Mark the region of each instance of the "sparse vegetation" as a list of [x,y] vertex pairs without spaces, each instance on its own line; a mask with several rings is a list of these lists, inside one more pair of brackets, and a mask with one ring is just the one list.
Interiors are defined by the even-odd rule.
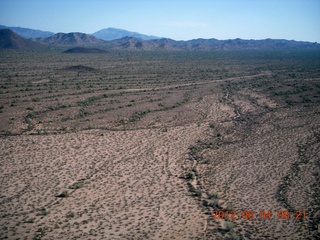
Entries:
[[69,187],[71,189],[78,189],[82,188],[83,184],[83,182],[81,181],[77,181],[79,182],[76,182]]
[[231,210],[233,210],[233,206],[231,202],[228,202],[226,208],[226,209],[230,211]]
[[41,209],[40,214],[41,215],[45,216],[49,214],[48,210],[46,208],[42,208],[44,209]]
[[[51,238],[70,239],[74,238],[155,239],[192,238],[217,239],[304,238],[314,239],[317,233],[316,202],[319,198],[317,189],[319,180],[317,160],[319,145],[318,122],[320,94],[318,53],[309,51],[275,52],[270,51],[150,52],[110,51],[106,54],[69,55],[54,49],[46,52],[0,52],[0,110],[3,117],[0,126],[1,141],[0,153],[2,176],[0,206],[2,212],[0,238]],[[277,207],[292,209],[296,206],[305,205],[311,220],[293,221],[284,227],[292,232],[288,236],[272,230],[283,228],[287,221],[255,221],[237,219],[236,224],[230,219],[212,220],[212,210],[230,211],[256,209],[261,205],[272,207],[275,202]],[[80,66],[92,66],[93,70],[81,70]],[[305,188],[310,194],[306,195]]]
[[73,218],[75,215],[75,213],[71,211],[69,211],[66,216],[66,218]]
[[27,223],[34,223],[35,218],[30,218],[25,221]]
[[195,177],[195,175],[193,171],[189,171],[189,173],[188,171],[185,178],[188,180],[193,180]]
[[235,226],[235,224],[233,222],[229,221],[225,221],[224,224],[224,228],[228,231],[232,230]]
[[69,197],[69,195],[68,191],[64,191],[60,194],[56,196],[60,198],[65,198]]

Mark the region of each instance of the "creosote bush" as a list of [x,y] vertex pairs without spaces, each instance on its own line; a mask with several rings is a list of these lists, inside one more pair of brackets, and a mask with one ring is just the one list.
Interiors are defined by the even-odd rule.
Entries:
[[187,172],[185,179],[186,178],[188,180],[192,180],[196,177],[195,176],[194,172],[191,171]]
[[79,181],[80,182],[76,182],[69,187],[69,189],[78,189],[82,187],[83,185],[83,183]]
[[63,191],[62,193],[57,196],[57,197],[64,198],[69,197],[69,195],[68,191]]

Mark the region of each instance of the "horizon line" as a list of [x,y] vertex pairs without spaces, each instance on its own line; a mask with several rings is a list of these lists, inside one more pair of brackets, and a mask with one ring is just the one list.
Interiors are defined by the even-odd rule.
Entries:
[[[299,40],[283,38],[269,38],[271,37],[264,38],[260,38],[254,39],[256,38],[251,38],[249,39],[236,37],[236,38],[219,39],[214,37],[210,38],[205,38],[201,37],[189,39],[187,40],[177,39],[166,37],[160,37],[137,32],[136,31],[132,31],[120,28],[110,27],[103,28],[99,30],[92,33],[80,32],[76,31],[68,32],[54,32],[46,30],[37,29],[28,27],[12,26],[8,26],[0,24],[0,26],[3,26],[7,28],[21,28],[38,31],[47,32],[53,33],[53,35],[61,33],[65,34],[74,33],[79,33],[83,34],[92,35],[97,32],[106,29],[110,29],[108,28],[114,29],[121,30],[133,33],[135,33],[143,35],[150,37],[155,37],[154,39],[146,40],[142,39],[140,40],[147,41],[159,39],[168,39],[176,41],[183,41],[183,42],[202,39],[204,40],[208,40],[213,39],[221,41],[234,40],[254,41],[271,40],[282,40],[300,42],[305,42],[319,44],[318,41],[313,41]],[[124,36],[126,37],[119,38],[117,39],[121,39],[127,37],[131,37],[129,36]],[[113,41],[111,40],[106,40],[102,39],[100,40],[109,41]],[[135,38],[137,37],[133,37],[131,38]],[[139,39],[141,38],[136,38]]]

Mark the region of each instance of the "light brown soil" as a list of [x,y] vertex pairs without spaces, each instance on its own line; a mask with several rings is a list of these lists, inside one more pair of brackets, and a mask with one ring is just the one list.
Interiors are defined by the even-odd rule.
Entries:
[[[0,164],[0,239],[318,239],[320,235],[320,190],[320,129],[319,80],[316,75],[319,59],[306,61],[292,56],[292,65],[282,65],[276,60],[257,59],[254,66],[248,57],[241,61],[234,56],[222,56],[210,70],[209,55],[180,59],[182,53],[135,56],[131,53],[116,52],[113,56],[92,55],[88,61],[80,56],[68,56],[64,59],[56,52],[51,60],[39,55],[49,69],[37,71],[48,79],[50,73],[74,63],[89,66],[91,60],[98,71],[77,75],[55,76],[57,83],[43,79],[33,79],[31,70],[36,64],[36,57],[29,53],[23,56],[16,69],[18,76],[5,76],[14,68],[8,63],[16,61],[18,53],[6,55],[1,65],[2,92],[0,96],[1,115]],[[292,79],[283,72],[294,66],[308,69],[303,73],[295,72],[302,79]],[[237,218],[213,219],[213,210],[227,212],[235,211]],[[278,219],[278,210],[290,210],[290,219]],[[260,219],[260,210],[272,211],[271,219]],[[253,210],[254,219],[244,219],[241,214]],[[185,80],[174,77],[187,70]],[[88,84],[92,84],[94,91],[84,93]],[[69,80],[69,86],[66,90],[61,83]],[[127,76],[118,80],[118,75],[127,72]],[[31,90],[24,91],[28,84],[32,85]],[[297,210],[304,213],[297,219]],[[100,62],[101,58],[107,58],[109,62]],[[223,75],[226,69],[234,73]],[[158,71],[163,73],[163,79],[157,75]],[[108,81],[104,79],[104,74],[109,74]],[[81,82],[88,77],[92,82]],[[77,84],[86,88],[79,91]],[[175,63],[177,70],[167,62]],[[118,89],[120,84],[126,89]]]

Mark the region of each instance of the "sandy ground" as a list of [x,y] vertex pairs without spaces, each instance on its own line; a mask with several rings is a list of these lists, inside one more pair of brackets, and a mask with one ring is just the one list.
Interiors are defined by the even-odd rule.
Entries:
[[[170,127],[119,131],[91,130],[55,135],[29,135],[9,136],[1,139],[1,238],[20,239],[207,239],[301,239],[307,236],[313,240],[318,236],[317,226],[312,226],[312,220],[277,219],[277,211],[283,209],[306,211],[307,217],[312,215],[313,219],[318,215],[315,211],[318,202],[314,202],[319,195],[318,187],[319,165],[319,120],[313,118],[318,110],[314,109],[310,110],[308,115],[298,109],[282,109],[264,113],[258,105],[250,103],[247,92],[233,96],[234,101],[228,103],[229,93],[225,93],[225,102],[221,103],[222,94],[213,94],[205,97],[200,101],[188,105],[189,111],[204,116],[203,122]],[[228,219],[212,219],[211,208],[204,207],[202,203],[213,192],[218,195],[216,210],[233,209],[240,218],[231,220],[234,225],[227,226]],[[200,160],[191,162],[188,149],[200,139],[205,140],[211,139],[217,147],[200,149]],[[273,219],[241,219],[240,212],[252,210],[257,214],[262,210],[271,210]],[[184,176],[190,169],[196,169],[198,177],[190,183],[203,193],[197,198],[189,189]],[[247,116],[247,121],[238,121],[239,116]],[[272,106],[272,101],[267,99],[259,99],[263,102],[268,101]],[[68,196],[59,197],[66,190]],[[208,159],[205,164],[200,162],[204,159]]]
[[[121,100],[125,105],[134,99],[137,105],[122,107],[112,112],[87,116],[83,119],[75,118],[71,122],[79,123],[80,127],[73,131],[66,127],[66,131],[38,132],[34,130],[0,135],[0,239],[320,239],[320,123],[318,97],[319,79],[304,85],[305,89],[313,88],[312,92],[304,90],[296,94],[287,93],[287,99],[280,99],[265,90],[276,82],[269,72],[251,76],[232,77],[193,84],[192,81],[182,83],[174,90],[165,86],[158,89],[174,91],[170,95],[165,92],[147,92],[142,95],[134,95],[143,92],[146,87],[127,89],[127,95],[103,99],[87,106],[87,110],[97,110],[112,100]],[[19,104],[5,105],[3,116],[10,122],[2,125],[15,127],[18,117],[7,114],[28,114],[26,109],[32,103],[17,99]],[[166,109],[149,112],[126,125],[118,122],[124,113],[127,120],[137,111],[152,109],[161,103],[151,99],[161,97]],[[300,82],[296,80],[279,82],[283,92],[296,89]],[[264,89],[245,86],[246,82],[254,84],[265,77],[270,81]],[[236,213],[234,218],[223,217],[215,219],[213,211]],[[46,120],[45,116],[35,116],[31,120],[50,127],[51,122]],[[290,212],[290,219],[278,219],[279,210]],[[261,219],[259,214],[262,210],[272,212],[270,219]],[[86,130],[84,126],[93,122],[104,127]],[[47,102],[35,100],[32,104],[37,107],[46,107]],[[242,212],[254,212],[254,218],[242,218]],[[52,123],[60,126],[60,119],[48,118]],[[110,122],[114,122],[116,127],[107,128]],[[69,99],[73,104],[81,98]],[[189,100],[182,102],[186,92]],[[240,84],[232,88],[232,81]],[[72,108],[67,108],[62,111],[70,112]],[[67,89],[64,97],[68,99]],[[294,99],[299,101],[292,105]],[[27,120],[20,116],[21,121]]]
[[[201,128],[191,125],[182,127],[170,128],[164,133],[161,129],[118,132],[86,131],[78,133],[55,136],[34,136],[12,137],[2,140],[1,148],[2,158],[1,168],[2,176],[2,198],[1,213],[8,216],[1,220],[3,228],[13,222],[22,222],[18,225],[8,229],[11,236],[31,235],[40,228],[44,229],[46,238],[63,239],[74,239],[80,237],[84,239],[137,239],[156,238],[171,239],[177,237],[181,238],[201,236],[205,221],[202,216],[201,209],[189,195],[185,183],[178,177],[181,173],[180,163],[184,156],[185,150],[201,134]],[[74,183],[79,181],[83,182],[83,187],[76,190],[67,189]],[[62,191],[68,191],[71,195],[66,198],[56,198]],[[38,216],[44,208],[50,213],[45,216]],[[68,212],[73,212],[75,217],[67,218]],[[24,223],[31,218],[35,218],[33,223]],[[11,196],[14,191],[16,195]]]

